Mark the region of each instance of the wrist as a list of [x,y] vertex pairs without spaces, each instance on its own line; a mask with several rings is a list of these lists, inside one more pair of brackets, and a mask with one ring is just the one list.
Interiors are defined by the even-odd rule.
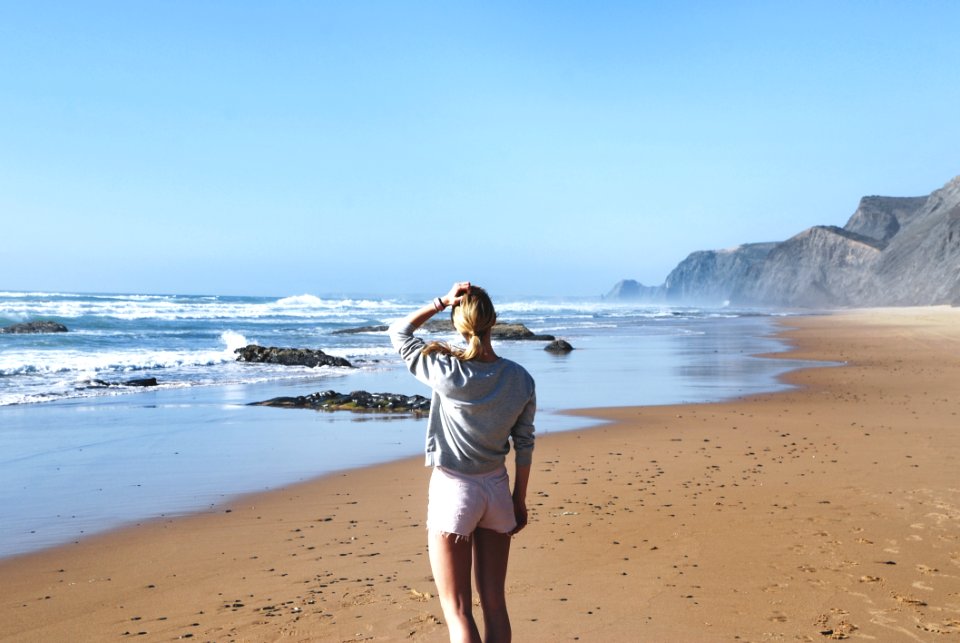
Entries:
[[435,312],[439,313],[446,308],[448,304],[441,297],[437,297],[432,301]]

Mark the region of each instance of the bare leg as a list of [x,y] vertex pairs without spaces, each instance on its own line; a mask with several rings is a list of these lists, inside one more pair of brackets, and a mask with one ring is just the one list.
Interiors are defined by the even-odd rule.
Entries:
[[471,569],[472,565],[472,542],[455,535],[430,532],[428,538],[430,561],[442,608],[448,628],[451,643],[481,643],[479,631],[472,613]]
[[511,539],[511,534],[504,534],[479,527],[474,533],[474,552],[476,568],[476,582],[484,617],[485,632],[484,639],[485,643],[509,643],[513,637],[505,597],[505,584]]

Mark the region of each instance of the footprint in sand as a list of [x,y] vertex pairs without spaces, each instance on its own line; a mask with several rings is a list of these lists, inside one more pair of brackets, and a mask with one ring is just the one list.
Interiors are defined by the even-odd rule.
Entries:
[[892,595],[895,600],[900,603],[919,607],[928,605],[925,601],[907,595],[897,594],[896,593]]
[[929,632],[937,634],[955,634],[960,633],[960,620],[955,619],[951,619],[942,623],[930,622],[918,623],[916,628]]
[[421,592],[415,589],[410,588],[411,599],[421,602],[425,602],[433,599],[433,595],[428,592]]
[[935,589],[930,586],[925,584],[921,581],[917,581],[912,584],[914,588],[923,590],[928,591],[932,591]]
[[816,619],[815,624],[820,635],[833,640],[841,640],[850,638],[851,634],[860,628],[843,618],[847,615],[846,611],[835,608],[831,610],[831,614],[822,614]]
[[937,513],[929,513],[924,517],[931,518],[936,522],[938,527],[941,527],[945,522],[949,523],[951,520],[951,516],[945,514]]
[[442,625],[442,621],[432,614],[426,613],[422,613],[417,616],[412,618],[397,626],[397,629],[407,631],[407,636],[412,637],[430,630],[437,626]]

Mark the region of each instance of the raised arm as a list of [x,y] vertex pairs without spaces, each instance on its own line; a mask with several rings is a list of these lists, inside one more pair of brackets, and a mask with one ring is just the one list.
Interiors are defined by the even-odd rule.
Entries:
[[456,282],[446,294],[441,297],[436,298],[430,303],[425,305],[409,314],[404,320],[406,324],[415,329],[421,326],[434,315],[449,306],[459,304],[463,295],[468,293],[470,288],[470,282]]

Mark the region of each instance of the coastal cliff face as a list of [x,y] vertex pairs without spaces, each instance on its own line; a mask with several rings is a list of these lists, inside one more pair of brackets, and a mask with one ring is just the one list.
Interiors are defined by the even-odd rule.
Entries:
[[867,293],[870,300],[889,305],[948,304],[960,305],[960,177],[956,177],[942,189],[933,193],[910,220],[890,241],[877,263],[872,292]]
[[932,194],[924,197],[864,197],[844,228],[816,225],[781,243],[748,244],[729,250],[693,252],[670,273],[661,289],[646,287],[638,296],[647,297],[651,288],[668,301],[716,305],[727,302],[736,304],[810,307],[960,304],[960,175]]
[[731,284],[740,284],[749,280],[749,275],[763,263],[771,251],[776,247],[777,243],[755,243],[742,245],[731,249],[702,251],[692,253],[669,274],[664,284],[665,295],[668,300],[677,301],[711,302],[720,303],[729,300],[732,291]]
[[739,303],[813,307],[828,306],[845,299],[862,289],[864,280],[880,257],[881,246],[878,241],[836,227],[815,226],[775,246],[763,262],[757,264],[746,278],[731,284],[733,288],[730,299]]

